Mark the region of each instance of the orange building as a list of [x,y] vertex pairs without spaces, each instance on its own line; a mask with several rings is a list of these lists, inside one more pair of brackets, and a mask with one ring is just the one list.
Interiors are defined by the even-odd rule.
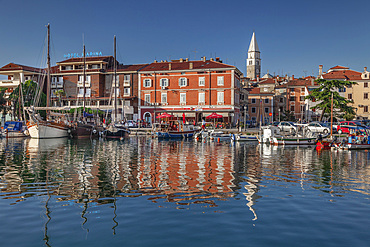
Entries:
[[235,123],[241,118],[240,113],[240,95],[241,85],[240,80],[242,73],[234,66],[224,64],[219,58],[207,60],[204,56],[203,60],[191,61],[184,59],[160,62],[155,61],[139,71],[139,116],[146,121],[152,123],[156,121],[156,116],[163,112],[167,112],[177,117],[182,117],[184,112],[187,120],[199,122],[207,116],[214,112],[222,115],[224,122],[231,123]]

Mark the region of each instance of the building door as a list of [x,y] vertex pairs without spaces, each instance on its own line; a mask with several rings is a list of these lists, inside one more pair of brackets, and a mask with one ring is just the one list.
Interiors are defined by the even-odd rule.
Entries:
[[144,115],[144,119],[146,123],[148,123],[152,124],[152,118],[150,113],[148,112],[147,111]]

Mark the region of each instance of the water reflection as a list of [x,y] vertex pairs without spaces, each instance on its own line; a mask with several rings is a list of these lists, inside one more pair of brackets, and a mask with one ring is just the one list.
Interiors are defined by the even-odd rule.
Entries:
[[87,223],[86,213],[89,206],[110,204],[114,207],[113,232],[118,224],[116,220],[116,199],[122,197],[136,197],[145,196],[154,203],[163,202],[174,203],[178,209],[187,208],[193,204],[209,207],[217,207],[221,201],[243,195],[246,201],[246,205],[253,215],[252,219],[257,220],[256,204],[261,197],[260,190],[267,186],[269,181],[299,184],[302,191],[310,187],[337,196],[342,196],[347,190],[369,195],[369,167],[370,153],[365,151],[327,151],[317,152],[313,147],[282,147],[263,145],[194,142],[190,141],[160,141],[146,137],[140,138],[135,137],[125,141],[85,140],[76,141],[67,139],[45,140],[24,139],[20,140],[2,140],[0,156],[0,199],[10,199],[13,204],[23,201],[30,197],[39,196],[55,197],[58,202],[74,202],[82,205],[82,226]]

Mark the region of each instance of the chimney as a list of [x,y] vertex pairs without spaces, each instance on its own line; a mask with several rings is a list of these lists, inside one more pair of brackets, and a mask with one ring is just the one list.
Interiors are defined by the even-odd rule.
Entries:
[[323,65],[319,65],[319,75],[320,77],[323,73]]
[[171,70],[171,63],[169,63],[169,70]]
[[259,78],[260,79],[258,74],[256,80],[257,78],[257,82],[259,82]]
[[367,67],[364,67],[364,72],[367,72]]
[[217,56],[215,60],[218,62],[220,61],[220,58],[218,57]]
[[180,58],[180,62],[183,62],[184,61],[183,58]]
[[154,60],[154,63],[157,63],[157,60]]
[[186,58],[186,62],[190,61],[188,60],[190,59]]
[[189,69],[193,69],[193,63],[191,61],[189,64]]
[[213,61],[215,59],[211,58],[210,57],[210,61]]
[[294,75],[292,75],[291,78],[291,80],[294,80]]
[[207,61],[206,60],[206,56],[202,57],[203,62]]

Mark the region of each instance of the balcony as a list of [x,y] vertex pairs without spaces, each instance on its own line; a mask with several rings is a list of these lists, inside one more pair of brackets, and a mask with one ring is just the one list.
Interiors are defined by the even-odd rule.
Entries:
[[0,87],[4,87],[9,88],[14,87],[18,87],[20,83],[20,80],[3,80],[1,81],[0,82]]

